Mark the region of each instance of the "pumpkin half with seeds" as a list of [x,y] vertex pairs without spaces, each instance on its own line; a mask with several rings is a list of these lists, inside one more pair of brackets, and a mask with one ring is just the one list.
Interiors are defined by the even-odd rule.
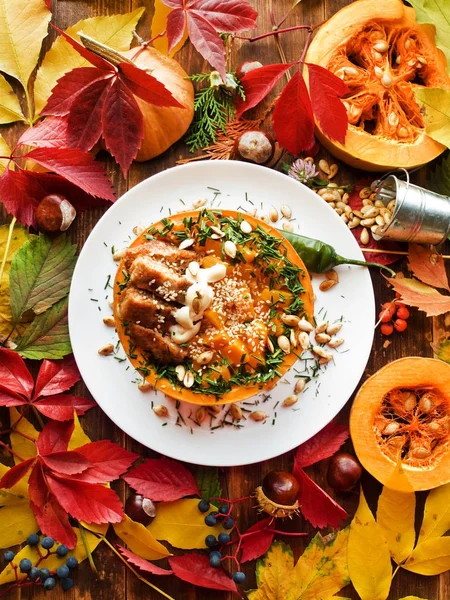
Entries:
[[426,490],[442,485],[450,481],[450,365],[436,359],[416,357],[407,357],[389,363],[366,381],[360,389],[352,407],[350,419],[350,431],[356,454],[364,467],[379,481],[388,487],[399,491]]
[[390,170],[397,167],[413,168],[431,161],[444,151],[445,147],[426,135],[423,117],[414,95],[414,89],[422,87],[450,89],[445,56],[435,45],[435,31],[433,26],[417,24],[414,9],[406,7],[401,0],[357,0],[339,11],[321,27],[309,48],[305,62],[314,63],[326,68],[344,81],[349,91],[342,99],[347,110],[349,125],[344,145],[327,138],[316,121],[316,133],[321,143],[334,155],[350,165],[367,170]]
[[280,232],[255,218],[233,211],[204,210],[173,215],[149,227],[134,240],[121,259],[114,285],[114,313],[120,340],[135,369],[156,388],[176,399],[202,405],[223,404],[242,400],[265,390],[271,389],[295,362],[302,350],[298,348],[301,320],[313,321],[313,292],[309,275],[301,259]]

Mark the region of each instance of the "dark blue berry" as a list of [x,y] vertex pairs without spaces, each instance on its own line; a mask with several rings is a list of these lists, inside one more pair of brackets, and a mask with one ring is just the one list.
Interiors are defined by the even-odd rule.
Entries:
[[227,514],[229,511],[229,505],[225,504],[222,504],[219,508],[219,513],[223,514]]
[[19,568],[22,573],[26,573],[30,571],[33,565],[30,559],[24,558],[25,559],[21,559],[19,564]]
[[34,581],[40,576],[40,572],[38,568],[36,567],[32,567],[28,573],[28,578],[32,581]]
[[210,565],[215,568],[219,567],[221,563],[222,554],[218,551],[212,551],[209,556]]
[[229,517],[225,522],[223,525],[224,528],[228,530],[233,528],[234,524],[235,523],[233,519]]
[[52,577],[48,577],[44,582],[43,585],[44,589],[49,590],[51,590],[55,588],[56,584],[56,580]]
[[209,502],[205,500],[201,500],[198,504],[198,508],[202,513],[208,512],[209,508],[210,508],[210,504]]
[[45,549],[49,550],[54,546],[55,542],[53,538],[51,537],[44,537],[41,542],[41,546]]
[[56,571],[56,575],[61,579],[68,577],[70,570],[68,566],[67,565],[63,565],[59,567],[58,567]]
[[56,549],[56,554],[60,557],[65,557],[68,553],[69,550],[68,549],[65,545],[59,545]]
[[229,534],[225,532],[221,532],[218,537],[218,540],[220,544],[227,544],[230,540],[230,536]]
[[245,582],[246,578],[246,577],[245,573],[238,571],[233,574],[233,581],[238,584],[242,584]]
[[78,560],[75,556],[71,556],[73,557],[69,557],[66,561],[66,565],[70,568],[68,569],[73,569],[77,567],[78,565]]
[[205,539],[205,545],[209,548],[214,548],[217,544],[217,540],[215,536],[213,535],[207,535]]
[[65,578],[61,579],[60,583],[63,590],[66,591],[70,590],[73,586],[73,581],[72,579],[67,577],[68,578]]
[[42,582],[43,582],[50,577],[50,572],[48,568],[43,568],[39,570],[39,577]]
[[212,513],[208,515],[207,515],[204,520],[206,525],[211,527],[216,525],[217,522],[215,517]]
[[27,541],[28,545],[32,546],[36,546],[39,543],[40,539],[39,535],[35,533],[28,536]]
[[12,551],[5,551],[3,555],[5,562],[10,562],[14,559],[15,553]]

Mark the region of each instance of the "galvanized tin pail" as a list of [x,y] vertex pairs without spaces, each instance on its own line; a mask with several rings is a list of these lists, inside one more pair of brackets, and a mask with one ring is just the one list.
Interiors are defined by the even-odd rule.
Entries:
[[372,236],[377,240],[383,239],[417,243],[438,245],[446,239],[450,229],[450,198],[435,193],[399,179],[393,175],[389,175],[385,179],[378,182],[375,189],[377,193],[377,200],[382,200],[386,207],[390,202],[395,201],[392,218],[389,224],[379,227]]

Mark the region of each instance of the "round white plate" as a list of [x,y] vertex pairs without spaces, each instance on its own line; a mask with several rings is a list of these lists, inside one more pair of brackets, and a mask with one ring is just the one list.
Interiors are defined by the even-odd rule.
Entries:
[[[203,161],[169,169],[142,182],[119,199],[98,222],[81,251],[72,280],[69,303],[69,326],[74,355],[82,376],[92,395],[108,416],[126,433],[149,448],[176,459],[203,465],[232,466],[263,461],[290,450],[308,439],[324,427],[342,408],[356,387],[363,372],[371,350],[374,326],[374,297],[368,269],[352,266],[338,266],[339,284],[323,294],[317,288],[324,275],[313,277],[316,295],[315,318],[333,321],[343,318],[344,324],[339,334],[346,342],[334,352],[335,358],[312,379],[296,404],[289,408],[281,407],[282,401],[292,393],[296,379],[313,361],[299,361],[268,395],[259,395],[239,405],[245,410],[264,410],[269,416],[263,423],[243,419],[238,426],[220,424],[230,421],[227,407],[215,418],[208,418],[200,427],[194,423],[197,406],[184,403],[179,407],[160,392],[141,392],[136,385],[140,379],[118,344],[115,356],[102,357],[96,351],[106,343],[118,343],[115,331],[103,324],[103,317],[111,314],[112,284],[117,266],[112,257],[113,252],[129,245],[134,236],[131,230],[137,225],[147,226],[170,214],[191,208],[195,199],[208,198],[207,206],[267,214],[271,208],[287,204],[292,208],[292,222],[295,232],[330,243],[341,255],[364,260],[353,236],[335,212],[311,190],[285,175],[267,168],[234,161]],[[167,404],[171,418],[163,420],[153,413],[152,404]],[[280,229],[284,218],[276,223]]]

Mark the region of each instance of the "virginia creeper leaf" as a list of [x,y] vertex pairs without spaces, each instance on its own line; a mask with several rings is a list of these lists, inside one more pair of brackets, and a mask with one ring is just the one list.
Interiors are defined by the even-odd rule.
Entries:
[[107,440],[102,441],[92,442],[77,448],[77,452],[83,456],[89,461],[90,465],[89,469],[82,474],[81,478],[85,481],[92,483],[103,483],[112,481],[120,477],[140,455],[128,451],[115,444]]
[[245,111],[258,105],[269,93],[288,70],[292,67],[294,63],[278,64],[267,65],[250,71],[241,79],[241,83],[244,89],[245,95],[245,101],[239,96],[236,101],[236,117],[239,118]]
[[314,143],[314,121],[311,103],[306,86],[300,71],[297,71],[284,89],[279,99],[276,104],[273,114],[273,128],[277,139],[280,145],[292,154],[296,155],[311,148]]
[[347,112],[340,98],[350,91],[341,79],[326,69],[316,64],[307,64],[309,77],[309,86],[312,109],[315,117],[319,123],[322,131],[328,138],[332,139],[344,144],[348,125],[348,119]]
[[57,452],[63,452],[66,450],[74,428],[74,422],[60,422],[50,421],[44,428],[40,434],[37,443],[37,447],[40,455],[45,456]]
[[24,116],[18,99],[10,85],[2,75],[0,75],[0,124],[5,124],[24,120]]
[[176,461],[165,458],[159,459],[148,459],[142,464],[130,471],[124,478],[127,483],[139,493],[154,501],[163,501],[167,502],[177,500],[185,496],[194,495],[199,495],[199,490],[194,477],[182,464]]
[[381,528],[376,522],[368,505],[361,489],[358,509],[351,523],[348,545],[348,568],[353,585],[362,600],[385,600],[388,596],[391,583],[392,571],[390,555],[388,545]]
[[238,593],[236,585],[226,572],[221,567],[217,568],[211,567],[207,555],[193,553],[169,558],[169,563],[175,574],[180,579],[201,587]]
[[247,529],[245,533],[247,534],[252,533],[253,535],[244,538],[242,542],[242,553],[240,561],[242,563],[258,558],[267,552],[273,540],[275,534],[269,530],[273,518],[269,517],[260,521],[259,521]]
[[185,27],[182,37],[177,45],[172,50],[169,54],[168,49],[167,24],[167,18],[172,9],[160,0],[154,0],[154,11],[151,26],[151,38],[154,39],[153,46],[163,54],[172,57],[179,51],[186,41],[188,37],[187,29]]
[[71,388],[81,377],[73,356],[69,356],[60,361],[55,361],[45,360],[41,365],[36,381],[34,393],[35,398],[42,396],[48,396],[61,393]]
[[415,513],[415,493],[405,493],[394,490],[384,486],[378,501],[377,512],[376,519],[382,530],[383,534],[387,541],[390,552],[393,558],[397,564],[401,563],[409,556],[413,549],[415,541],[415,529],[414,525]]
[[408,305],[416,307],[420,310],[426,312],[426,316],[436,316],[444,313],[450,310],[450,296],[443,295],[434,288],[414,279],[405,278],[387,279],[395,291],[401,294],[401,301]]
[[42,414],[51,419],[61,421],[66,421],[72,419],[74,411],[80,416],[85,414],[85,412],[96,405],[95,401],[86,398],[73,395],[63,394],[53,396],[46,396],[40,400],[33,401],[33,406]]
[[12,467],[4,474],[0,480],[0,488],[4,488],[7,489],[12,487],[18,483],[28,472],[32,467],[35,462],[35,458],[30,458]]
[[149,573],[156,575],[169,575],[173,574],[173,570],[164,569],[140,557],[121,546],[117,544],[117,547],[121,555],[130,563],[134,566],[139,568],[142,572]]
[[185,108],[160,81],[142,69],[133,64],[123,62],[118,66],[122,75],[121,79],[133,93],[134,95],[155,106],[164,107],[170,107]]
[[33,379],[24,362],[16,352],[1,347],[0,352],[0,377],[1,385],[14,393],[23,395],[30,400],[34,385]]
[[422,575],[438,575],[450,569],[450,536],[431,538],[418,544],[411,554],[409,558],[403,566],[407,570]]
[[0,178],[0,195],[3,204],[8,213],[12,214],[20,223],[30,226],[35,224],[35,219],[34,214],[40,199],[43,197],[42,190],[38,183],[28,177],[27,172],[22,170],[16,171],[6,168]]
[[54,117],[42,120],[36,125],[27,129],[18,140],[18,145],[26,145],[36,147],[68,147],[67,128],[67,120],[60,117]]
[[18,322],[22,315],[31,308],[35,314],[43,313],[60,299],[68,295],[71,280],[76,260],[76,245],[72,245],[69,237],[65,233],[54,238],[40,234],[39,238],[35,236],[23,245],[13,258],[10,270],[10,285],[11,309],[14,324]]
[[102,111],[111,83],[111,79],[97,79],[97,80],[83,88],[77,96],[71,107],[70,113],[68,117],[68,127],[67,129],[69,146],[78,148],[84,151],[88,151],[96,144],[100,137],[102,132]]
[[348,426],[339,424],[332,421],[313,437],[309,440],[298,447],[296,453],[294,460],[299,467],[305,467],[310,466],[321,460],[328,458],[337,452],[349,437],[349,431]]
[[433,287],[446,289],[450,291],[443,258],[435,249],[425,246],[417,244],[410,244],[408,252],[408,266],[415,276],[423,282]]
[[122,541],[126,543],[129,549],[140,557],[147,560],[157,560],[169,556],[170,554],[166,547],[156,540],[152,533],[140,523],[134,521],[125,515],[125,518],[119,523],[113,525],[115,533]]
[[37,360],[45,358],[59,359],[71,353],[71,348],[68,329],[68,299],[64,298],[55,304],[49,309],[35,318],[25,331],[19,340],[16,350],[24,357]]
[[55,452],[45,457],[41,457],[41,463],[56,473],[64,475],[77,475],[89,469],[90,463],[83,455],[76,451],[64,451],[60,452]]

